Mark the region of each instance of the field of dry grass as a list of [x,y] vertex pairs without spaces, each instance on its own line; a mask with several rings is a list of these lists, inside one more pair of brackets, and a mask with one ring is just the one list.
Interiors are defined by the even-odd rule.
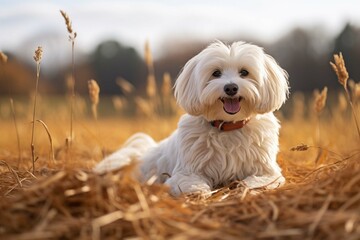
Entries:
[[[331,99],[326,100],[327,89],[306,97],[300,93],[293,94],[283,112],[276,112],[282,123],[278,161],[287,180],[285,185],[275,190],[267,191],[263,189],[250,190],[244,187],[241,182],[234,182],[215,191],[209,198],[193,195],[174,198],[169,195],[166,186],[153,184],[152,182],[140,183],[133,178],[133,166],[101,175],[91,172],[92,167],[105,156],[116,149],[132,134],[141,131],[149,134],[157,140],[167,137],[176,127],[179,114],[174,105],[174,100],[171,96],[171,79],[165,74],[161,94],[157,94],[157,89],[151,55],[147,52],[146,61],[149,71],[147,96],[135,96],[127,80],[119,80],[118,84],[128,98],[112,101],[121,111],[116,115],[104,117],[101,113],[105,104],[99,105],[97,83],[90,82],[90,100],[76,98],[74,83],[70,84],[68,97],[63,96],[54,103],[52,99],[35,92],[36,97],[25,101],[0,99],[0,239],[7,239],[223,239],[360,239],[360,135],[354,116],[360,116],[359,100],[360,85],[353,82],[347,83],[348,76],[340,56],[336,58],[334,68],[345,91],[331,94]],[[63,12],[73,50],[76,37],[68,16]],[[40,65],[41,56],[39,51],[34,57],[37,67],[37,82],[41,83]],[[136,109],[134,117],[122,117],[127,111],[124,105]]]
[[[13,119],[7,118],[0,121],[0,158],[1,162],[0,175],[1,184],[0,188],[1,200],[0,235],[2,239],[45,239],[64,238],[68,239],[81,238],[103,239],[124,238],[187,239],[191,238],[204,239],[215,238],[222,239],[287,238],[298,239],[358,239],[360,235],[359,213],[360,209],[360,157],[359,138],[350,110],[335,102],[331,105],[327,105],[318,117],[311,106],[304,102],[302,94],[295,94],[287,107],[289,114],[285,119],[279,111],[278,115],[282,122],[282,127],[280,139],[281,149],[278,159],[287,180],[286,185],[274,191],[249,191],[242,186],[240,182],[235,182],[217,191],[209,199],[202,199],[198,196],[186,196],[176,199],[168,195],[166,187],[148,183],[142,184],[133,179],[130,174],[131,168],[117,171],[100,176],[91,172],[91,168],[105,155],[116,149],[132,134],[139,131],[145,132],[159,140],[169,135],[176,127],[178,116],[165,118],[156,116],[131,118],[113,117],[95,119],[83,117],[74,118],[74,139],[70,150],[66,143],[69,114],[65,112],[58,115],[44,116],[43,120],[47,125],[53,141],[54,159],[52,158],[49,138],[42,125],[36,124],[35,151],[37,158],[34,175],[32,171],[32,161],[30,145],[31,127],[30,120],[25,117],[17,120],[21,149],[20,157]],[[291,147],[303,145],[297,149],[302,151],[292,151]]]

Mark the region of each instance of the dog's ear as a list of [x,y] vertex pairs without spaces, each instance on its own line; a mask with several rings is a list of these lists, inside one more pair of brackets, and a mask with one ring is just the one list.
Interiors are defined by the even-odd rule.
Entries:
[[199,79],[196,79],[197,74],[195,73],[196,69],[196,64],[197,66],[199,56],[197,55],[188,61],[180,73],[177,79],[174,87],[175,89],[175,97],[178,103],[185,111],[191,115],[201,115],[201,105],[199,99]]
[[289,94],[288,75],[286,71],[281,68],[273,58],[269,55],[265,54],[265,72],[263,84],[260,87],[261,100],[257,107],[257,111],[260,113],[265,113],[274,111],[279,109],[283,104],[286,100]]

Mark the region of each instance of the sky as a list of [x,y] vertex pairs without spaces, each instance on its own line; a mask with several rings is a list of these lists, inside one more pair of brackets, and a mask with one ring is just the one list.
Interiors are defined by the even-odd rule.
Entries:
[[[187,39],[195,39],[207,41],[237,37],[255,38],[265,42],[274,41],[284,35],[291,29],[298,26],[306,28],[319,27],[330,35],[337,35],[347,21],[360,27],[360,2],[353,0],[325,0],[312,1],[308,0],[216,0],[130,0],[126,1],[122,0],[66,0],[62,1],[42,0],[0,0],[0,51],[10,51],[18,53],[27,52],[29,48],[35,49],[38,44],[51,49],[59,49],[67,44],[67,35],[64,22],[59,12],[60,9],[66,11],[72,20],[74,29],[78,34],[76,42],[78,48],[85,52],[91,52],[99,42],[108,39],[115,39],[127,46],[135,47],[139,52],[143,54],[144,41],[149,40],[153,49],[155,58],[166,52],[163,43],[170,40]],[[61,59],[62,53],[56,53],[57,58]]]

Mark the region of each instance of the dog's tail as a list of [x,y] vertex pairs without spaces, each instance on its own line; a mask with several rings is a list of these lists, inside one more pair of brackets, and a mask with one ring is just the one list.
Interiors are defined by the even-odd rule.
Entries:
[[157,146],[157,143],[149,136],[143,133],[137,133],[130,137],[120,149],[108,156],[96,165],[93,170],[98,173],[102,173],[114,170],[119,169],[124,166],[128,165],[133,162],[140,161],[142,156],[151,148]]

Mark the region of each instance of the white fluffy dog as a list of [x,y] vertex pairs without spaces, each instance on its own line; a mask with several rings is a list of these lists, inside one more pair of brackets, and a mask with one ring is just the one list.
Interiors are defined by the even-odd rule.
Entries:
[[289,92],[287,74],[276,62],[272,57],[264,53],[263,49],[255,45],[235,41],[230,47],[220,42],[215,42],[188,61],[177,79],[175,86],[175,96],[179,105],[188,113],[181,117],[177,129],[170,137],[156,144],[152,138],[144,134],[137,134],[130,138],[123,148],[106,158],[95,167],[95,171],[103,172],[119,168],[135,159],[140,160],[140,169],[144,182],[156,174],[158,182],[168,184],[173,195],[196,192],[208,194],[214,189],[235,180],[242,180],[250,188],[266,187],[271,188],[277,187],[285,181],[276,160],[278,149],[278,137],[280,125],[273,112],[281,107],[285,101]]

